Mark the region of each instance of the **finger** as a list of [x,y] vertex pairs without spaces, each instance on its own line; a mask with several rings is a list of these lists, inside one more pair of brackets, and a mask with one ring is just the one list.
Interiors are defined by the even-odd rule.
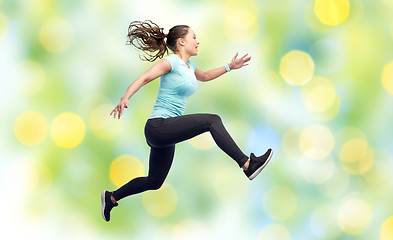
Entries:
[[116,118],[116,116],[119,112],[119,108],[118,105],[115,109],[114,116],[113,114],[114,118]]
[[251,57],[247,57],[249,58],[245,58],[243,61],[244,63],[250,61]]
[[118,116],[119,120],[120,118],[120,117],[123,113],[124,110],[123,109],[125,108],[121,107],[120,108]]
[[248,54],[249,53],[245,54],[242,58],[241,56],[242,61]]
[[238,53],[237,51],[234,57],[234,59],[236,59],[238,55]]
[[117,105],[112,111],[110,114],[110,115],[115,114],[116,114],[117,109]]
[[120,118],[124,113],[124,108],[121,108],[121,111],[119,113],[119,120]]

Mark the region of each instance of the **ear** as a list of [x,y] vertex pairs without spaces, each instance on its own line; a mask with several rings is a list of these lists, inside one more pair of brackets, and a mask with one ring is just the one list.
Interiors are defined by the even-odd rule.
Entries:
[[181,46],[184,46],[185,44],[185,42],[183,38],[180,38],[179,37],[178,42]]

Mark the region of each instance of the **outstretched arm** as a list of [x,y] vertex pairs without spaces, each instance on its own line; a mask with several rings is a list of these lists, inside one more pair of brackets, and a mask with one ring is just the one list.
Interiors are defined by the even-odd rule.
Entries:
[[122,96],[119,104],[114,108],[110,114],[111,116],[112,114],[115,119],[117,114],[118,116],[119,120],[124,111],[124,108],[128,108],[129,104],[129,100],[141,87],[159,77],[171,71],[171,66],[168,60],[164,59],[162,59],[157,62],[149,69],[132,83],[127,89],[123,96]]
[[[206,72],[203,71],[197,68],[196,67],[195,74],[196,76],[199,81],[209,81],[217,78],[227,72],[226,68],[224,66],[222,67],[210,70]],[[247,66],[249,61],[250,61],[251,57],[245,57],[249,54],[245,54],[242,58],[237,59],[238,54],[237,52],[234,58],[233,58],[229,64],[230,71],[231,70],[238,69],[244,66]]]

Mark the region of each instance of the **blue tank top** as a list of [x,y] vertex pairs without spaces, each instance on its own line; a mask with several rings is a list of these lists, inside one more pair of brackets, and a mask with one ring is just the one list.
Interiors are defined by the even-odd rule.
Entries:
[[188,68],[185,62],[176,55],[172,53],[172,55],[162,58],[167,60],[170,62],[172,69],[169,73],[161,76],[160,81],[160,85],[157,98],[154,106],[153,111],[149,118],[156,118],[160,117],[165,118],[180,116],[184,113],[185,107],[188,99],[197,89],[197,80],[195,74],[196,65],[192,61],[188,60]]

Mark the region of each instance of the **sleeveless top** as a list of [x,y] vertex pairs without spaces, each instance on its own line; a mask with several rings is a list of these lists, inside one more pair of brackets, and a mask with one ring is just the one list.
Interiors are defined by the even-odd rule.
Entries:
[[153,111],[149,118],[149,119],[156,118],[167,118],[171,117],[180,116],[184,113],[185,107],[188,99],[197,89],[197,80],[195,74],[196,65],[192,61],[188,60],[188,68],[185,62],[176,55],[172,53],[172,55],[162,58],[167,60],[170,62],[172,69],[169,73],[161,76],[160,81],[160,86],[158,91],[158,95],[154,106]]

